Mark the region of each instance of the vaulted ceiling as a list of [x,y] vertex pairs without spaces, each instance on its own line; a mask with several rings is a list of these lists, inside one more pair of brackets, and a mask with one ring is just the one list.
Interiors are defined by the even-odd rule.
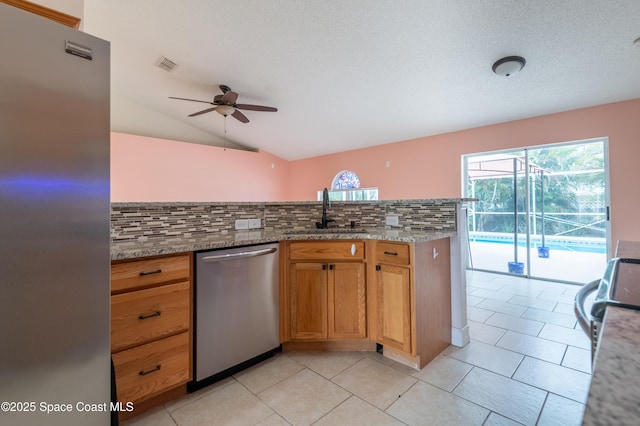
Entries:
[[[474,1],[458,0],[231,0],[84,0],[84,28],[86,32],[111,41],[112,83],[112,130],[181,141],[261,149],[290,160],[316,156],[640,97],[640,47],[633,42],[640,37],[640,0],[547,0],[525,1],[501,0]],[[211,101],[223,83],[239,94],[237,103],[276,106],[279,112],[242,111],[251,122],[245,124],[215,112],[186,117],[211,105],[168,98],[172,96]],[[506,78],[492,73],[492,63],[510,54],[525,57],[526,66],[516,74]],[[172,72],[155,65],[163,56],[178,64]]]

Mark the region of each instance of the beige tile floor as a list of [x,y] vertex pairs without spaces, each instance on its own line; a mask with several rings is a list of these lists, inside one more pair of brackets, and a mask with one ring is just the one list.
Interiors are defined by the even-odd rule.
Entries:
[[450,347],[420,372],[373,353],[346,352],[328,353],[294,353],[280,354],[234,376],[125,422],[126,426],[251,425],[490,425],[580,425],[591,377],[589,341],[576,324],[571,305],[577,286],[477,272],[468,272],[468,315],[472,342],[464,348]]

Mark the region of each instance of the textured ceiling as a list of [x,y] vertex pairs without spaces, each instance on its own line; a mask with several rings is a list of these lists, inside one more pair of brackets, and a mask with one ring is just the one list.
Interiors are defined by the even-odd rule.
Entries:
[[[299,159],[640,97],[640,48],[632,44],[640,35],[640,0],[492,0],[478,1],[456,0],[234,0],[84,0],[84,30],[112,42],[112,129],[116,131],[200,143],[237,145],[264,150],[289,160]],[[251,123],[243,124],[229,116],[225,127],[224,117],[214,112],[188,119],[187,115],[208,107],[204,104],[168,99],[169,96],[209,100],[220,93],[218,85],[226,84],[239,94],[238,102],[278,107],[278,113],[245,111]],[[528,61],[522,72],[507,78],[492,74],[491,66],[497,59],[510,55],[521,55]],[[162,55],[179,64],[172,73],[154,65]]]

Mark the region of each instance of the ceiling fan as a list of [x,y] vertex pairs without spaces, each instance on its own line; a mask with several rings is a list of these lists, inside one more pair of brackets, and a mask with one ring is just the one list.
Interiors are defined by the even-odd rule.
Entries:
[[265,106],[245,104],[237,104],[236,101],[238,97],[237,93],[232,91],[230,87],[225,85],[220,85],[219,87],[223,93],[222,95],[216,95],[212,101],[207,101],[183,98],[175,97],[169,97],[170,99],[174,99],[205,103],[213,105],[213,107],[188,115],[190,117],[196,116],[214,111],[215,111],[224,116],[230,115],[243,123],[248,123],[249,119],[241,112],[238,110],[247,110],[273,112],[277,112],[277,108]]

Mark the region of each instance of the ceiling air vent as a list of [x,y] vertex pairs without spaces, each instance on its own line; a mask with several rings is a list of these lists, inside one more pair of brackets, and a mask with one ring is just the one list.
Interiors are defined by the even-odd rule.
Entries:
[[171,60],[163,56],[162,55],[156,63],[156,66],[169,72],[173,71],[177,66],[177,64]]

